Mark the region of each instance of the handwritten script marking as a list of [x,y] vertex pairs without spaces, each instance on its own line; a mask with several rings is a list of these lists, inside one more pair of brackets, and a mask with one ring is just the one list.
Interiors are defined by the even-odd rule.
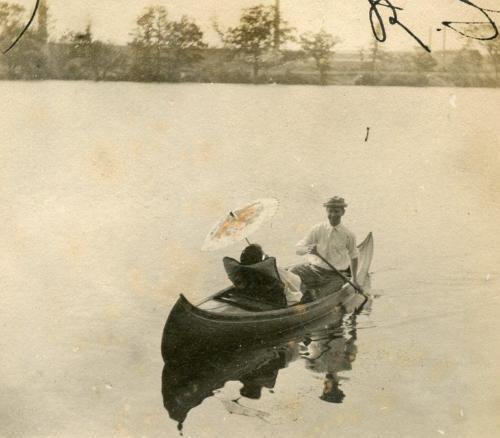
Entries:
[[[500,12],[499,10],[495,10],[483,8],[475,4],[468,0],[457,0],[476,9],[480,11],[484,15],[487,20],[486,22],[461,22],[443,21],[442,24],[447,27],[466,37],[479,40],[492,40],[496,38],[499,34],[498,28],[496,24],[488,14],[488,12],[496,13]],[[492,31],[492,33],[489,37],[472,36],[463,32],[452,26],[455,24],[486,24],[490,26]]]
[[17,37],[6,50],[2,51],[4,55],[8,53],[19,41],[23,36],[28,29],[29,29],[35,18],[40,4],[40,0],[37,0],[30,18],[26,25]]
[[[487,21],[465,21],[461,22],[457,21],[443,21],[441,24],[466,37],[479,40],[494,40],[499,34],[498,28],[494,20],[490,17],[488,13],[499,13],[500,10],[496,10],[483,8],[468,0],[457,0],[462,3],[476,9],[483,14]],[[419,45],[427,51],[431,52],[430,48],[405,25],[398,19],[398,11],[402,11],[403,8],[396,6],[389,0],[368,0],[370,6],[369,15],[372,32],[376,39],[380,42],[386,42],[387,36],[384,20],[378,8],[381,7],[388,8],[392,14],[388,20],[391,25],[397,25],[402,28],[419,43]],[[467,25],[479,24],[488,25],[492,31],[490,35],[484,37],[476,35],[472,35],[464,32],[453,26],[458,24]],[[439,27],[437,30],[442,31]]]
[[390,0],[367,0],[370,4],[369,17],[373,34],[379,42],[384,42],[387,38],[384,21],[378,7],[384,7],[390,9],[392,14],[389,18],[389,23],[392,25],[398,25],[402,28],[420,44],[426,51],[431,52],[430,48],[406,26],[398,19],[398,11],[402,11],[403,9],[392,4]]

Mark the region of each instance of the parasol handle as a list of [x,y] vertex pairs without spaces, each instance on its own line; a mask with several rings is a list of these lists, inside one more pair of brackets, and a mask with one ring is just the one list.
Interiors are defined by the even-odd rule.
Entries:
[[[236,218],[235,214],[231,211],[230,210],[229,214],[232,218]],[[246,241],[248,245],[251,245],[250,240],[249,242],[248,238],[245,238],[245,242]]]

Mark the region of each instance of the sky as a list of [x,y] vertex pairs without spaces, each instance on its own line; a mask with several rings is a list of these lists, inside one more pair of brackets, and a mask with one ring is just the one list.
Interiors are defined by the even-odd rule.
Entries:
[[[49,4],[53,35],[59,36],[69,29],[76,30],[84,28],[91,21],[96,38],[125,44],[130,38],[130,33],[134,26],[135,19],[145,7],[158,4],[166,7],[172,19],[178,19],[184,14],[195,20],[204,32],[205,40],[211,45],[218,45],[220,42],[211,24],[215,18],[221,27],[236,26],[242,9],[259,4],[274,4],[274,0],[77,0],[47,0]],[[298,32],[317,31],[322,28],[341,39],[338,50],[351,51],[368,46],[373,39],[369,18],[370,0],[281,0],[282,15]],[[458,0],[392,0],[393,5],[403,8],[399,13],[399,20],[409,28],[434,50],[442,50],[444,33],[437,30],[443,20],[458,21],[480,21],[484,18],[480,12]],[[389,50],[411,50],[419,44],[400,27],[388,24],[388,9],[381,7],[385,19],[388,37],[384,47]],[[446,48],[451,49],[460,47],[466,40],[450,29],[446,33]],[[477,6],[500,9],[500,2],[496,0],[476,0]],[[15,0],[28,9],[33,7],[35,0]],[[500,14],[491,13],[492,18],[500,20]]]

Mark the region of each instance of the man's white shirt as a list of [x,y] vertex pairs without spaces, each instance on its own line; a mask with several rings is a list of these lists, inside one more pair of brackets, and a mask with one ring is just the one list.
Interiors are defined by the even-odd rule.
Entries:
[[[350,265],[351,259],[358,257],[359,253],[357,248],[355,235],[342,224],[333,227],[328,221],[313,226],[304,239],[297,243],[297,249],[301,249],[309,245],[317,245],[317,249],[320,254],[337,269],[342,270],[347,269]],[[314,255],[307,254],[307,259],[309,263],[328,269],[331,269],[320,258]]]

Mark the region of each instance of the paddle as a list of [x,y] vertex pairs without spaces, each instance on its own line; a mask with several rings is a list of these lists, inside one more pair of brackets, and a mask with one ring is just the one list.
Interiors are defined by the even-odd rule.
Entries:
[[348,279],[345,275],[340,272],[330,263],[316,250],[313,254],[320,258],[325,264],[326,264],[338,275],[346,282],[350,284],[355,290],[367,299],[368,299],[367,295],[361,289]]

